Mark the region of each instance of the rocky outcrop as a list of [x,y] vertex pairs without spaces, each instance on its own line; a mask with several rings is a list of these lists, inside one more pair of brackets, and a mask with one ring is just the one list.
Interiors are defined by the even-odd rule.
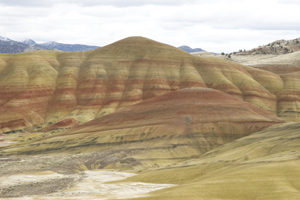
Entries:
[[260,54],[264,55],[265,54],[273,54],[275,55],[286,54],[298,51],[300,50],[300,38],[296,38],[298,39],[288,40],[278,40],[273,42],[266,45],[260,46],[251,50],[247,51],[244,51],[240,50],[239,52],[235,52],[234,54],[241,55],[255,55]]

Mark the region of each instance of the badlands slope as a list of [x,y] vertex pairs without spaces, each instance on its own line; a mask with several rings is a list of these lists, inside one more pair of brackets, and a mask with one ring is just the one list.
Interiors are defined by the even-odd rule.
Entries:
[[[35,154],[53,152],[103,152],[118,157],[123,157],[122,161],[102,162],[93,163],[93,167],[105,167],[119,165],[133,165],[140,168],[156,165],[160,167],[182,160],[199,155],[217,146],[260,130],[266,127],[283,121],[276,116],[278,102],[275,94],[281,90],[283,83],[279,76],[270,72],[247,67],[231,62],[213,58],[198,58],[176,48],[141,37],[130,37],[97,50],[83,53],[40,52],[15,55],[14,59],[7,59],[3,72],[3,103],[1,109],[6,113],[1,116],[3,130],[9,130],[37,124],[40,128],[38,132],[34,129],[27,128],[26,131],[33,133],[17,139],[18,143],[3,150],[6,154]],[[73,127],[75,128],[65,132],[56,132],[55,129]],[[18,56],[23,59],[18,62]],[[160,154],[163,149],[166,154]]]
[[253,67],[257,69],[262,69],[271,72],[280,76],[280,78],[283,82],[283,87],[281,91],[277,93],[277,100],[278,104],[277,107],[278,115],[288,120],[294,120],[298,121],[300,116],[299,107],[300,109],[300,51],[296,51],[296,52],[280,55],[267,54],[249,55],[232,55],[231,59],[236,62]]
[[[299,107],[293,106],[297,100],[290,97],[289,91],[293,91],[293,86],[289,87],[286,94],[284,86],[285,80],[276,74],[263,70],[248,68],[235,63],[215,58],[198,58],[176,48],[141,37],[130,37],[93,51],[72,53],[49,51],[43,51],[11,55],[5,54],[0,54],[0,113],[6,113],[0,115],[0,132],[9,132],[26,128],[24,127],[44,128],[54,123],[67,119],[80,124],[101,116],[112,113],[122,108],[162,94],[184,88],[213,88],[230,94],[252,104],[274,113],[281,117],[286,117],[296,120],[298,116]],[[279,100],[278,94],[283,95]]]
[[171,165],[177,162],[198,156],[218,146],[258,131],[266,127],[283,122],[271,113],[243,101],[237,98],[217,90],[205,88],[194,88],[192,89],[183,89],[152,98],[135,105],[129,106],[113,113],[96,119],[78,126],[65,132],[44,138],[33,136],[30,141],[27,140],[2,150],[3,155],[16,154],[31,154],[67,152],[72,153],[88,153],[99,152],[112,156],[119,159],[103,162],[100,157],[92,161],[84,167],[91,168],[103,168],[108,167],[125,169],[128,167],[135,169],[156,168]]
[[249,51],[235,53],[231,55],[231,60],[242,64],[269,71],[279,75],[283,82],[283,90],[277,94],[278,102],[280,102],[278,105],[278,109],[282,112],[277,114],[288,120],[299,119],[300,95],[300,38],[292,40],[279,40],[271,43],[267,45],[264,45]]
[[217,148],[203,155],[199,158],[180,163],[168,169],[144,172],[137,176],[131,178],[127,181],[142,181],[154,183],[161,183],[176,184],[178,186],[152,193],[151,197],[143,198],[138,199],[157,200],[171,199],[178,200],[216,200],[251,200],[255,199],[272,200],[285,200],[287,199],[296,200],[300,198],[300,184],[299,180],[300,176],[300,139],[299,135],[300,127],[300,123],[288,123],[283,125],[277,125],[227,144]]

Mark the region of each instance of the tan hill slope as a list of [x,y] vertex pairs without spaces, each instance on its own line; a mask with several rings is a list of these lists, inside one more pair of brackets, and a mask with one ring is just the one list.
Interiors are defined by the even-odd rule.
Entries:
[[177,184],[179,186],[152,193],[152,197],[142,198],[137,199],[153,199],[157,200],[170,199],[181,200],[199,199],[211,200],[215,199],[224,200],[230,199],[235,200],[250,200],[254,199],[275,200],[280,200],[291,199],[295,200],[300,198],[300,167],[299,169],[300,162],[299,158],[300,154],[300,139],[299,135],[300,127],[300,123],[291,123],[282,125],[270,127],[262,131],[237,140],[215,149],[202,156],[198,159],[190,160],[172,167],[168,169],[146,172],[129,179],[129,181],[144,181],[148,182]]
[[257,131],[274,124],[282,122],[281,120],[271,113],[243,101],[235,97],[214,89],[202,88],[195,88],[193,89],[184,89],[169,93],[146,100],[138,104],[132,105],[110,114],[91,121],[76,127],[66,132],[46,138],[41,138],[33,135],[30,141],[25,141],[13,146],[3,149],[3,153],[10,154],[28,154],[70,152],[82,153],[89,152],[98,152],[110,154],[113,157],[122,154],[122,159],[101,166],[100,161],[94,160],[92,165],[101,168],[110,166],[115,167],[122,166],[122,160],[127,160],[126,166],[141,168],[146,168],[153,165],[159,167],[168,165],[197,156],[215,147]]
[[0,55],[0,113],[6,113],[0,115],[0,131],[5,132],[41,124],[41,128],[60,121],[73,118],[79,123],[86,122],[100,116],[108,114],[127,106],[164,93],[184,88],[199,88],[208,87],[217,89],[233,95],[253,104],[273,112],[283,113],[277,109],[277,101],[276,94],[281,91],[284,84],[282,79],[277,75],[260,69],[253,75],[253,70],[235,63],[215,58],[197,58],[176,48],[140,37],[130,37],[94,51],[68,53],[64,52],[44,51],[11,55],[5,54]]

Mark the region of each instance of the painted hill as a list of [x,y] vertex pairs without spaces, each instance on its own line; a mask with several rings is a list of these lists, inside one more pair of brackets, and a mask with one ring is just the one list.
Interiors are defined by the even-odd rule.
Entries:
[[31,51],[42,50],[54,50],[65,51],[69,51],[73,52],[74,51],[87,51],[99,48],[98,46],[93,46],[78,44],[66,44],[54,42],[42,43],[37,44],[34,40],[28,39],[22,42],[15,41],[8,38],[5,38],[0,36],[0,53],[19,53]]
[[231,60],[237,62],[241,64],[246,65],[260,69],[266,70],[279,75],[281,79],[284,83],[283,90],[277,93],[278,105],[278,115],[286,118],[287,119],[296,119],[300,117],[300,112],[295,110],[295,107],[299,107],[300,97],[300,51],[294,51],[296,52],[286,54],[276,55],[267,54],[265,55],[260,54],[254,55],[231,55]]
[[[65,52],[42,51],[11,55],[7,54],[0,55],[0,111],[6,115],[0,115],[0,130],[4,132],[31,127],[39,124],[43,128],[48,125],[70,118],[77,120],[79,124],[116,111],[125,107],[162,94],[184,88],[213,88],[225,92],[264,109],[295,120],[298,118],[299,107],[294,104],[295,99],[289,98],[289,93],[284,90],[283,86],[287,80],[274,73],[266,71],[243,66],[232,62],[210,57],[196,57],[176,48],[141,37],[130,37],[94,51],[69,53]],[[275,97],[278,93],[282,94],[282,99],[288,99],[282,103]],[[286,91],[293,91],[293,85]]]
[[283,122],[274,115],[268,112],[258,108],[235,97],[214,89],[204,88],[195,88],[193,89],[182,89],[149,99],[137,104],[122,109],[109,115],[104,116],[75,127],[69,131],[43,138],[33,135],[30,140],[26,140],[15,146],[3,151],[7,154],[28,154],[51,153],[74,152],[80,153],[97,152],[120,158],[116,160],[106,161],[104,165],[100,158],[86,166],[87,168],[102,167],[145,169],[150,166],[163,167],[191,158],[196,157],[215,147],[260,130],[274,124]]

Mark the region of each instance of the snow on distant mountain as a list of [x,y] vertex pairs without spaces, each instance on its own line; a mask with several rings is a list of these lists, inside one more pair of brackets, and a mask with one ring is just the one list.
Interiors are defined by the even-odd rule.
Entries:
[[24,44],[25,43],[15,41],[5,37],[1,37],[0,35],[0,53],[18,53],[26,51],[26,50],[28,47],[28,45]]
[[3,41],[11,41],[11,39],[4,37],[0,36],[0,40]]
[[53,50],[70,51],[85,51],[92,50],[100,47],[98,46],[93,46],[78,44],[65,44],[52,41],[51,42],[43,43],[38,45],[45,49],[49,50]]
[[29,51],[40,50],[44,49],[45,50],[49,50],[70,51],[85,51],[92,50],[100,47],[94,46],[78,44],[65,44],[52,41],[53,42],[41,43],[37,43],[33,40],[31,39],[27,39],[21,42],[15,41],[5,37],[0,36],[0,53],[20,53]]

